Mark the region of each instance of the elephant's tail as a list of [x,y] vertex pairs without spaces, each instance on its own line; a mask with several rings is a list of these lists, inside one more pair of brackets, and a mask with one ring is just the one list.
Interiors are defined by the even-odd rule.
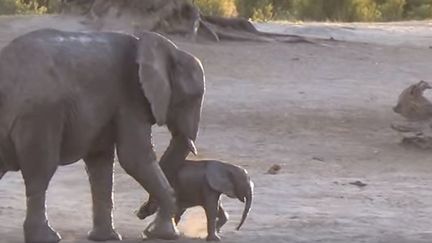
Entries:
[[251,208],[253,195],[253,191],[254,185],[252,181],[250,181],[248,191],[245,197],[245,205],[243,213],[241,220],[241,221],[237,227],[236,230],[239,230],[243,224],[248,215]]

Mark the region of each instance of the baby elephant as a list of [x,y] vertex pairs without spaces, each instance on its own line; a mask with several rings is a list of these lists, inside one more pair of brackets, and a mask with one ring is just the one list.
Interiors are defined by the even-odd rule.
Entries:
[[[176,193],[178,210],[174,221],[178,223],[182,215],[188,207],[201,206],[205,209],[207,220],[207,230],[208,232],[207,241],[219,241],[220,239],[217,233],[220,229],[228,220],[228,215],[224,210],[220,201],[220,195],[224,194],[232,198],[236,198],[245,203],[245,205],[241,221],[237,228],[238,231],[246,219],[251,207],[254,185],[245,169],[237,166],[219,161],[211,160],[195,161],[185,160],[181,165],[175,176],[170,181]],[[157,211],[158,207],[157,203],[151,196],[149,200],[142,205],[137,214],[140,219],[143,219]]]

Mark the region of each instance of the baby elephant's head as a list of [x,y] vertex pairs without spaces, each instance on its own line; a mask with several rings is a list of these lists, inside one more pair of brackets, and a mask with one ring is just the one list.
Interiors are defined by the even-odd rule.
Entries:
[[242,225],[247,217],[249,212],[251,208],[252,201],[254,188],[254,184],[251,180],[246,170],[238,166],[218,161],[209,161],[207,165],[207,169],[206,176],[209,183],[210,187],[216,191],[223,193],[232,198],[237,198],[241,201],[245,203],[245,205],[241,221],[237,228],[238,231]]

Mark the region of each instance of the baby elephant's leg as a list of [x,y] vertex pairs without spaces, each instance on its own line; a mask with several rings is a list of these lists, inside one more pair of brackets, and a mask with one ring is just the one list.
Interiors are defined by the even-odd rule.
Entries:
[[222,204],[221,202],[219,205],[219,208],[217,218],[216,228],[218,233],[220,233],[220,230],[223,225],[228,221],[229,217],[227,212],[223,209]]
[[178,224],[181,218],[181,217],[186,210],[185,208],[181,208],[179,207],[177,212],[175,216],[175,221],[176,225]]
[[206,240],[209,241],[220,241],[220,237],[218,235],[216,231],[216,218],[218,214],[218,210],[220,194],[216,192],[215,192],[210,189],[206,194],[205,192],[205,197],[204,207],[207,219],[207,227],[208,235]]

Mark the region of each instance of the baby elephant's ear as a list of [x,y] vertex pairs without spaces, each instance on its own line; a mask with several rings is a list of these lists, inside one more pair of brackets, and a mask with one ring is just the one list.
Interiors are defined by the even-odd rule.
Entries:
[[209,184],[212,189],[219,192],[223,193],[232,198],[236,198],[234,185],[232,180],[231,177],[230,171],[227,165],[223,163],[215,161],[210,161],[207,163],[206,172],[206,177]]

